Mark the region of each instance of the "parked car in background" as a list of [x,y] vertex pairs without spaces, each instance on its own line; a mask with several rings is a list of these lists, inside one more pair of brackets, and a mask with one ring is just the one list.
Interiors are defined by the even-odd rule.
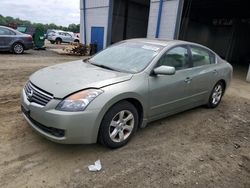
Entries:
[[0,51],[10,51],[15,53],[16,54],[21,54],[25,51],[23,50],[28,50],[33,48],[33,40],[31,35],[25,34],[11,28],[3,26],[0,26]]
[[94,143],[98,141],[104,145],[113,148],[121,147],[129,141],[139,127],[144,127],[149,122],[177,113],[202,105],[206,105],[211,108],[217,107],[230,83],[232,76],[232,66],[208,48],[197,44],[181,41],[172,41],[141,39],[134,39],[120,42],[102,51],[85,62],[81,61],[76,61],[45,68],[32,75],[22,91],[21,100],[21,107],[25,118],[34,130],[49,139],[56,142],[73,144],[86,143]]
[[80,38],[80,33],[74,33],[74,36],[78,38]]
[[75,35],[71,32],[67,32],[58,30],[53,30],[49,32],[48,35],[47,39],[53,44],[55,43],[57,44],[66,43],[75,42],[79,42],[79,38],[74,36]]
[[54,32],[53,31],[52,29],[48,29],[44,35],[45,39],[48,39],[48,36],[50,32]]

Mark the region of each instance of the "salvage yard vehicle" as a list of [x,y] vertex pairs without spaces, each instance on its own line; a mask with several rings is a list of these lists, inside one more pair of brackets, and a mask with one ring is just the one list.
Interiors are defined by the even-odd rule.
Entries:
[[79,38],[73,35],[75,34],[71,32],[67,32],[59,30],[51,30],[48,34],[47,38],[53,45],[54,43],[59,44],[63,43],[78,42],[79,44]]
[[45,68],[31,75],[21,94],[21,107],[24,117],[33,129],[50,140],[60,143],[75,144],[83,143],[87,144],[99,142],[110,148],[117,148],[126,145],[138,128],[145,127],[147,123],[202,105],[214,108],[218,106],[226,89],[229,85],[232,77],[232,66],[208,48],[197,44],[181,41],[173,41],[142,39],[134,39],[117,43],[99,53],[88,60],[60,64]]
[[33,40],[31,35],[25,34],[11,28],[3,26],[0,26],[0,51],[8,51],[13,52],[16,54],[21,54],[25,51],[23,50],[28,50],[33,48]]

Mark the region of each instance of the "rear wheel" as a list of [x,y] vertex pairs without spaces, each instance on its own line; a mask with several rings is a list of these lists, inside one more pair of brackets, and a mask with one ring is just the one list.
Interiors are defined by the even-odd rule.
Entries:
[[58,38],[55,40],[56,44],[61,44],[62,43],[62,39]]
[[131,103],[126,101],[122,101],[113,106],[105,115],[102,121],[99,132],[99,142],[105,146],[112,148],[118,148],[123,146],[126,145],[136,131],[138,126],[138,113],[136,108]]
[[75,39],[77,40],[74,40],[74,42],[79,43],[79,40]]
[[222,97],[224,93],[225,87],[223,83],[223,81],[222,83],[221,81],[217,83],[214,87],[210,95],[209,101],[208,103],[208,107],[210,108],[214,108],[218,106],[221,101]]
[[24,46],[20,43],[15,43],[12,48],[13,52],[16,54],[22,54],[24,51]]

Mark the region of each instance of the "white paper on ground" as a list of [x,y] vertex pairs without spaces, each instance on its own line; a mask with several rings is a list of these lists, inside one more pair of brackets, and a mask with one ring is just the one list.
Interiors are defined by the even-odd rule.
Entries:
[[89,171],[95,172],[96,171],[100,171],[102,167],[101,164],[100,160],[97,160],[94,165],[89,165],[88,167]]

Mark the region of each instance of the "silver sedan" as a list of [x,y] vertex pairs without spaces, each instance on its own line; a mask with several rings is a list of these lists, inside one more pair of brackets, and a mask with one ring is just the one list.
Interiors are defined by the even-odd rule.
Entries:
[[40,134],[53,141],[61,143],[77,144],[82,143],[86,144],[99,142],[110,148],[117,148],[127,144],[138,128],[143,128],[150,122],[202,105],[206,105],[211,108],[217,107],[230,83],[232,76],[232,66],[208,48],[197,44],[180,41],[171,41],[140,39],[133,39],[118,43],[102,51],[88,60],[65,63],[42,69],[32,75],[22,91],[21,106],[24,117],[33,129]]

